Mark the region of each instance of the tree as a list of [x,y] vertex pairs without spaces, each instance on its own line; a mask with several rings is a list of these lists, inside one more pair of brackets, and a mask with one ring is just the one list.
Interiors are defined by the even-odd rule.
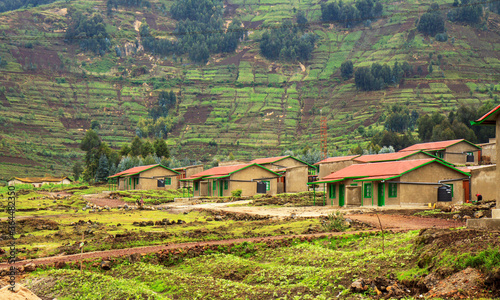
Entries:
[[304,11],[300,11],[297,13],[296,20],[297,24],[302,25],[306,25],[308,21],[303,12]]
[[142,149],[142,156],[144,157],[148,157],[146,156],[151,155],[155,153],[155,149],[154,149],[152,144],[148,141],[147,141],[143,144]]
[[107,157],[103,154],[100,155],[98,167],[96,173],[96,182],[103,182],[107,181],[107,177],[109,176],[109,166]]
[[138,156],[142,154],[143,152],[143,143],[141,139],[137,136],[135,136],[131,144],[131,150],[129,154],[133,156]]
[[120,153],[121,156],[126,156],[130,153],[131,149],[130,148],[127,144],[123,144],[121,148],[119,153]]
[[83,169],[81,164],[78,160],[73,166],[72,170],[73,172],[74,177],[74,181],[78,181],[80,177],[81,173],[82,175]]
[[433,4],[428,10],[427,12],[422,15],[418,23],[417,30],[422,33],[432,36],[434,36],[439,33],[445,32],[444,18],[440,12],[438,4]]
[[159,157],[162,158],[162,157],[169,158],[170,156],[169,150],[165,140],[161,139],[156,139],[154,143],[155,154]]
[[353,75],[354,70],[352,61],[351,60],[347,60],[341,64],[341,75],[344,80],[346,80],[352,77]]

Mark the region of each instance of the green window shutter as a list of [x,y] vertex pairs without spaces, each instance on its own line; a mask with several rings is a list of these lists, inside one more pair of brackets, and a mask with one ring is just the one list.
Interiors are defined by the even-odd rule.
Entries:
[[397,184],[395,183],[389,183],[388,187],[389,189],[388,193],[389,198],[393,198],[397,197]]
[[452,184],[448,184],[451,188],[451,196],[454,197],[454,185]]
[[171,185],[171,178],[165,178],[165,185]]
[[364,186],[364,198],[371,198],[372,196],[372,184],[370,183],[365,183]]
[[270,189],[270,181],[263,181],[261,182],[265,183],[266,187],[266,191],[269,191]]
[[225,180],[224,183],[224,190],[227,190],[228,189],[228,185],[229,181],[227,180]]
[[336,198],[336,186],[335,184],[331,184],[329,187],[329,198],[332,199]]
[[132,179],[130,177],[129,180],[128,184],[131,185],[132,183]]
[[213,190],[214,192],[217,188],[217,181],[214,180],[213,183]]
[[194,187],[195,191],[198,191],[199,189],[199,182],[194,182]]

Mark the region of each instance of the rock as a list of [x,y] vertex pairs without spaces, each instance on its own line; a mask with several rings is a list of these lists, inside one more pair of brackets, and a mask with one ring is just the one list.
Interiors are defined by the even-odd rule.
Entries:
[[212,221],[214,221],[214,219],[210,217],[207,217],[206,220],[207,222]]
[[356,292],[363,292],[367,290],[368,289],[368,285],[366,285],[363,279],[358,279],[352,283],[350,287],[351,291]]
[[214,217],[214,220],[217,221],[223,221],[223,217],[218,215]]
[[473,218],[480,218],[484,216],[484,214],[485,216],[484,211],[476,211],[473,216],[475,217]]
[[101,269],[106,270],[110,270],[111,268],[111,262],[107,260],[105,260],[101,262]]
[[24,265],[24,268],[25,272],[32,272],[36,270],[36,264],[32,263],[27,263],[29,264]]
[[467,219],[471,219],[471,216],[467,215],[466,215],[462,218]]
[[454,214],[453,217],[453,219],[459,219],[462,217],[458,214]]

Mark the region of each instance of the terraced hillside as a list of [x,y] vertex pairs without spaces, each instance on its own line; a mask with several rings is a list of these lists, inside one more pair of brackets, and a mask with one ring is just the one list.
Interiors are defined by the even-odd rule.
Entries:
[[[85,131],[96,120],[99,134],[113,149],[130,142],[135,133],[139,119],[147,117],[148,111],[160,92],[174,90],[179,100],[173,113],[176,124],[168,136],[168,142],[175,156],[209,160],[212,155],[233,153],[236,157],[246,159],[261,155],[278,154],[284,150],[320,146],[320,117],[326,115],[328,122],[328,147],[330,152],[344,153],[354,145],[368,141],[369,137],[360,135],[356,129],[361,125],[381,131],[388,108],[396,102],[424,114],[436,111],[445,114],[462,104],[478,105],[489,100],[498,101],[500,58],[500,16],[490,11],[486,24],[480,29],[446,21],[448,41],[438,42],[417,32],[415,22],[427,9],[432,1],[382,1],[385,13],[378,20],[351,28],[321,22],[320,0],[226,0],[224,18],[228,21],[238,17],[249,34],[240,44],[235,53],[212,55],[206,65],[193,64],[186,56],[154,56],[142,50],[139,33],[140,24],[145,21],[157,36],[172,38],[176,21],[170,18],[168,11],[174,1],[158,0],[151,1],[151,7],[118,7],[109,17],[106,13],[106,1],[57,1],[52,4],[0,14],[0,179],[15,176],[53,174],[69,174],[70,166],[84,154],[77,148]],[[266,60],[260,53],[259,42],[263,29],[295,16],[294,11],[303,11],[309,23],[306,30],[318,34],[319,40],[309,61],[287,63]],[[344,81],[340,77],[340,64],[349,58],[356,67],[407,61],[419,72],[399,85],[379,91],[363,92],[356,89],[353,79]],[[68,12],[75,9],[101,13],[110,36],[111,51],[101,56],[80,50],[79,45],[64,42],[65,31],[69,23]],[[444,14],[450,9],[453,1],[438,1]],[[431,60],[434,64],[432,73],[427,72]]]

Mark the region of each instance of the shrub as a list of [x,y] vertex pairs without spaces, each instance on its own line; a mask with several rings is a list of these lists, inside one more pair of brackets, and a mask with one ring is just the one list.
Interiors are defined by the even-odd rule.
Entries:
[[344,214],[339,211],[334,211],[336,212],[333,212],[327,216],[326,220],[323,220],[322,224],[321,224],[324,230],[327,231],[344,231],[349,227],[346,225],[346,221],[344,217]]
[[241,197],[242,191],[243,190],[239,189],[237,190],[231,191],[232,196],[235,197]]

